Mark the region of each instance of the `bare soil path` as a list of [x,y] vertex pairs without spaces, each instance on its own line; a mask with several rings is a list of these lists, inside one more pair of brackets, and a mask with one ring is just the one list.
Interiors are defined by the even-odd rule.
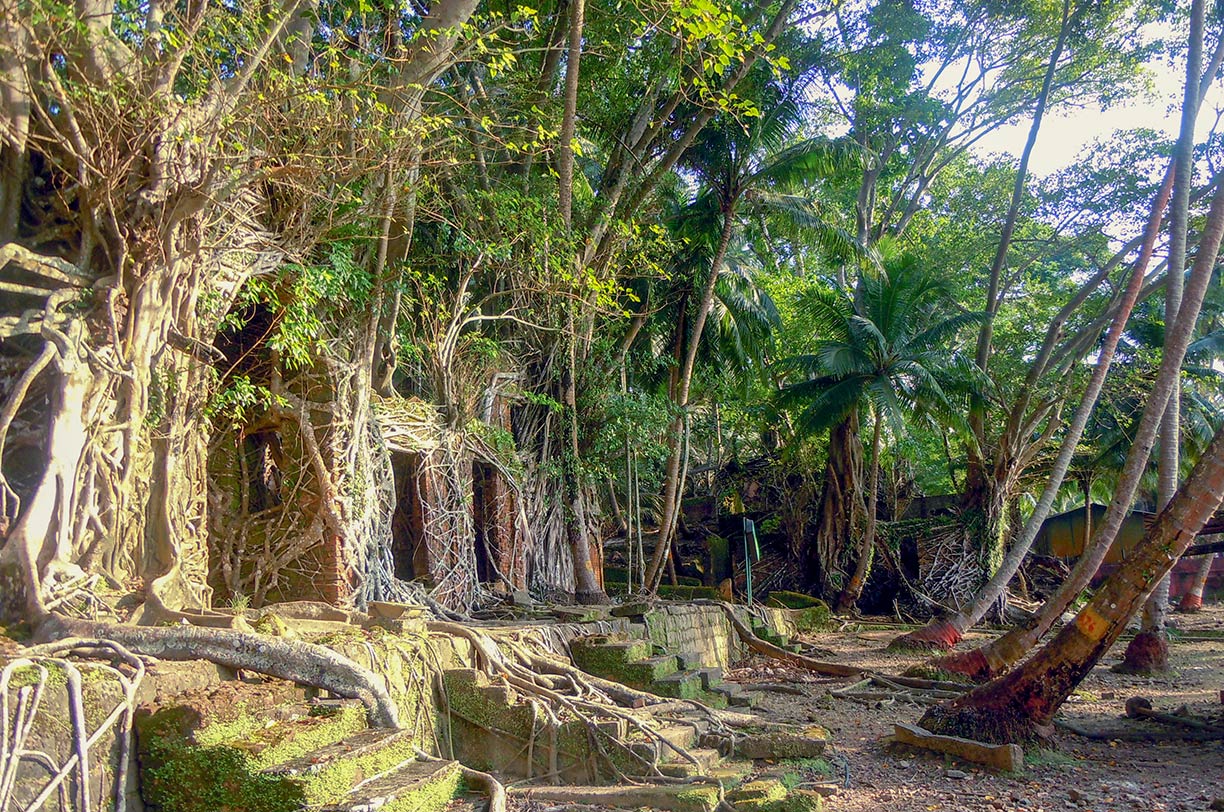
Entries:
[[[936,810],[1052,812],[1056,810],[1150,810],[1160,812],[1224,809],[1224,742],[1168,742],[1096,741],[1058,730],[1054,750],[1026,751],[1026,769],[1022,775],[1001,775],[934,754],[889,751],[881,741],[897,722],[916,722],[924,708],[909,704],[862,704],[832,696],[829,691],[846,683],[830,682],[757,657],[729,676],[743,683],[790,683],[801,687],[802,695],[764,691],[757,710],[772,719],[817,722],[833,730],[835,746],[829,762],[838,777],[849,782],[826,802],[829,812],[932,812]],[[1224,723],[1224,607],[1216,604],[1195,615],[1174,617],[1183,635],[1221,638],[1174,642],[1171,649],[1172,674],[1155,679],[1114,674],[1109,668],[1121,659],[1124,642],[1119,644],[1083,683],[1061,712],[1068,720],[1085,725],[1120,724],[1128,697],[1147,696],[1158,710],[1171,711],[1184,704],[1190,713]],[[895,675],[924,657],[886,652],[885,647],[901,630],[858,630],[852,626],[843,631],[809,636],[806,640],[831,652],[825,658]],[[1131,722],[1158,731],[1165,729],[1156,722]]]

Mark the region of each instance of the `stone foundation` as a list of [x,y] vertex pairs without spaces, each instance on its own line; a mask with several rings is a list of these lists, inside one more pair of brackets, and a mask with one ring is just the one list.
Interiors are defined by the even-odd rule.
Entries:
[[[375,619],[363,626],[273,617],[275,606],[256,627],[327,645],[384,677],[398,706],[401,732],[367,730],[363,709],[278,680],[264,680],[204,663],[153,663],[140,687],[138,732],[129,773],[128,809],[200,812],[253,802],[252,811],[285,812],[306,803],[322,809],[344,801],[356,782],[411,757],[414,747],[440,755],[477,753],[488,746],[489,732],[506,709],[486,708],[489,718],[461,721],[435,676],[478,666],[472,645],[464,638],[428,632],[424,621],[408,614],[393,620]],[[684,655],[695,655],[707,669],[728,668],[745,655],[745,649],[720,607],[665,602],[614,618],[603,608],[585,608],[581,614],[561,611],[562,616],[579,618],[579,622],[487,624],[481,629],[495,639],[512,640],[569,660],[569,642],[578,636],[616,634]],[[61,764],[71,749],[67,693],[59,676],[50,682],[28,746],[43,750]],[[91,730],[118,699],[118,684],[84,661],[86,714]],[[94,808],[108,808],[105,787],[113,787],[119,743],[111,739],[90,748]],[[559,744],[562,771],[571,779],[596,780],[582,772],[593,760],[585,730],[564,729]],[[790,609],[736,610],[745,622],[787,637],[796,633]],[[45,771],[32,763],[20,765],[16,801],[19,809],[45,781]],[[522,763],[498,763],[494,757],[481,765],[513,774],[527,767],[520,742],[508,750]],[[24,672],[8,686],[10,712],[17,706],[17,692],[31,677]],[[537,775],[548,766],[537,752],[529,769]],[[191,791],[192,786],[210,787],[209,792]],[[60,809],[57,797],[45,809]],[[467,711],[484,713],[475,703]],[[0,667],[13,658],[0,656]]]
[[[698,653],[702,666],[728,668],[746,657],[747,651],[721,608],[713,606],[678,603],[664,603],[641,616],[650,639],[670,651]],[[789,610],[769,607],[758,607],[755,613],[756,621],[783,637],[793,637],[797,630]],[[751,627],[754,614],[745,607],[735,607],[736,613],[745,624]]]

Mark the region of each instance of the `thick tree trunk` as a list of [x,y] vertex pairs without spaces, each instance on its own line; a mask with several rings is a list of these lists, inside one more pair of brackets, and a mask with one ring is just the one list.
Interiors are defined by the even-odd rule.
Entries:
[[1213,441],[1174,500],[1159,515],[1138,549],[1106,582],[1070,624],[1022,667],[946,705],[931,708],[919,723],[932,732],[967,736],[977,740],[1001,743],[1033,739],[1048,728],[1054,713],[1118,638],[1151,589],[1171,569],[1224,499],[1224,428],[1216,433]]
[[734,211],[732,205],[726,205],[723,212],[722,229],[693,322],[686,353],[679,373],[677,395],[674,405],[679,413],[672,423],[668,439],[669,454],[665,470],[662,503],[658,526],[658,538],[646,576],[647,588],[653,592],[660,582],[677,522],[684,483],[680,480],[685,443],[684,433],[687,423],[683,415],[688,408],[690,391],[696,358],[708,316],[713,306],[717,281],[730,241],[734,225]]
[[1131,507],[1141,476],[1145,470],[1170,394],[1177,386],[1186,349],[1189,344],[1224,234],[1224,189],[1222,185],[1215,192],[1177,322],[1167,331],[1162,361],[1111,503],[1094,537],[1086,547],[1069,576],[1033,619],[979,649],[938,660],[937,666],[981,679],[1001,674],[1028,653],[1087,585],[1102,563]]
[[879,471],[879,459],[881,439],[881,417],[878,413],[874,415],[867,495],[867,507],[866,524],[860,545],[855,570],[838,600],[837,607],[838,612],[846,612],[853,608],[860,597],[868,575],[873,556],[877,526]]
[[585,5],[584,0],[570,0],[569,17],[569,35],[562,122],[559,134],[557,171],[558,175],[559,205],[562,218],[568,232],[572,223],[574,155],[572,143],[575,135],[579,78]]
[[843,584],[839,575],[846,552],[862,525],[866,511],[862,493],[862,453],[857,412],[852,412],[845,420],[830,430],[828,452],[823,480],[817,526],[808,541],[805,557],[806,579],[822,597],[831,600]]
[[[103,574],[113,585],[143,578],[146,600],[160,611],[206,608],[211,597],[206,585],[206,508],[204,503],[205,385],[195,348],[211,341],[211,331],[196,318],[197,259],[189,257],[168,265],[132,269],[133,289],[113,292],[130,303],[111,331],[89,329],[84,319],[61,306],[79,295],[73,287],[48,292],[40,333],[50,360],[40,373],[54,378],[45,412],[44,464],[23,506],[14,502],[15,514],[2,519],[15,523],[2,555],[26,568],[26,603],[32,619],[41,616],[43,603],[64,581],[88,571]],[[8,263],[51,279],[85,279],[84,273],[60,260],[39,256],[11,243],[0,249],[0,270]]]
[[575,337],[571,336],[568,363],[563,382],[563,402],[566,408],[566,425],[568,452],[570,468],[565,479],[565,493],[568,509],[565,516],[567,537],[573,554],[575,581],[575,599],[581,604],[603,604],[609,601],[601,585],[595,569],[603,563],[594,561],[586,507],[586,489],[582,487],[579,468],[580,452],[578,427],[575,376],[576,372]]

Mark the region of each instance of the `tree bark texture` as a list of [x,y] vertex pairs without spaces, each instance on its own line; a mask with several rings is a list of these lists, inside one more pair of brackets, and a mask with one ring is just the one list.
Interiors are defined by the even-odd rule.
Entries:
[[981,741],[1005,743],[1032,739],[1050,724],[1054,713],[1122,633],[1153,587],[1171,569],[1224,499],[1224,430],[1220,430],[1173,501],[1161,512],[1136,551],[1104,584],[1070,624],[1021,667],[948,704],[930,709],[919,723],[932,732],[967,736]]
[[1179,383],[1182,363],[1206,292],[1224,233],[1224,190],[1224,186],[1215,191],[1177,321],[1167,332],[1160,369],[1150,392],[1112,500],[1100,525],[1070,574],[1033,619],[979,649],[940,660],[938,666],[980,678],[1000,674],[1027,654],[1086,586],[1099,568],[1130,510],[1140,479],[1147,465],[1170,394]]

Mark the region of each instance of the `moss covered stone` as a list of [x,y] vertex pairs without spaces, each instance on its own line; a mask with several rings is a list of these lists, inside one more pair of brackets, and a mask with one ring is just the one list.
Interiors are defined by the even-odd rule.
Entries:
[[677,792],[676,797],[677,801],[676,812],[711,812],[718,807],[719,799],[719,792],[717,787],[705,785],[706,786],[697,786]]
[[249,754],[225,745],[200,746],[192,743],[191,734],[199,719],[198,711],[186,706],[165,708],[153,714],[139,714],[135,721],[140,755],[141,793],[147,807],[165,812],[289,812],[300,809],[305,802],[301,788],[275,777],[261,775],[253,765]]
[[788,790],[781,781],[773,778],[762,778],[743,785],[727,793],[727,800],[739,812],[819,812],[823,807],[821,798],[817,793],[800,790]]
[[767,605],[790,609],[805,609],[822,606],[827,609],[827,605],[819,599],[803,593],[783,590],[774,590],[769,593]]
[[440,812],[465,791],[463,776],[457,764],[450,762],[433,769],[431,764],[405,764],[403,768],[365,787],[360,800],[342,805],[328,807],[323,812],[349,812],[353,810],[377,810],[381,812]]
[[135,721],[140,755],[142,794],[148,806],[169,812],[224,812],[246,810],[253,812],[276,812],[300,809],[310,796],[310,782],[262,773],[269,767],[334,744],[366,726],[364,708],[347,705],[330,714],[286,720],[270,724],[253,713],[241,712],[231,719],[203,724],[199,710],[187,704],[139,714]]
[[631,675],[637,676],[639,669],[629,667],[633,664],[650,656],[651,646],[649,641],[602,635],[596,635],[584,638],[577,638],[570,643],[570,648],[575,665],[587,672],[598,676],[619,681]]
[[189,747],[175,750],[157,749],[150,754],[151,763],[142,764],[142,797],[149,808],[171,812],[295,812],[304,806],[305,798],[302,788],[279,777],[263,775],[252,769],[249,758],[243,753],[224,746],[210,747]]
[[775,731],[747,732],[737,738],[735,744],[735,753],[737,757],[749,759],[800,759],[815,758],[822,755],[830,738],[830,734],[825,728],[818,726],[811,726],[797,733]]
[[[393,735],[386,731],[370,731],[371,734],[386,734],[387,740],[368,747],[355,747],[352,752],[340,752],[316,751],[308,756],[270,770],[271,774],[282,777],[300,787],[306,804],[311,807],[337,802],[361,781],[387,771],[404,762],[414,759],[414,747],[411,738],[405,735]],[[287,770],[288,764],[297,765],[297,769]],[[347,747],[347,740],[339,747]]]
[[730,554],[730,541],[719,535],[713,534],[706,537],[706,554],[708,559],[707,572],[709,578],[715,585],[725,579],[733,577],[733,567]]
[[712,586],[674,585],[660,585],[657,590],[658,596],[663,599],[685,601],[689,600],[702,599],[718,600],[720,596],[717,588]]
[[262,768],[274,766],[338,742],[366,727],[364,707],[347,706],[339,709],[336,713],[324,716],[310,716],[260,728],[248,736],[235,742],[233,746],[251,752],[254,763]]
[[822,602],[818,605],[791,611],[791,617],[797,629],[802,632],[811,632],[826,631],[832,628],[832,617],[829,607]]

